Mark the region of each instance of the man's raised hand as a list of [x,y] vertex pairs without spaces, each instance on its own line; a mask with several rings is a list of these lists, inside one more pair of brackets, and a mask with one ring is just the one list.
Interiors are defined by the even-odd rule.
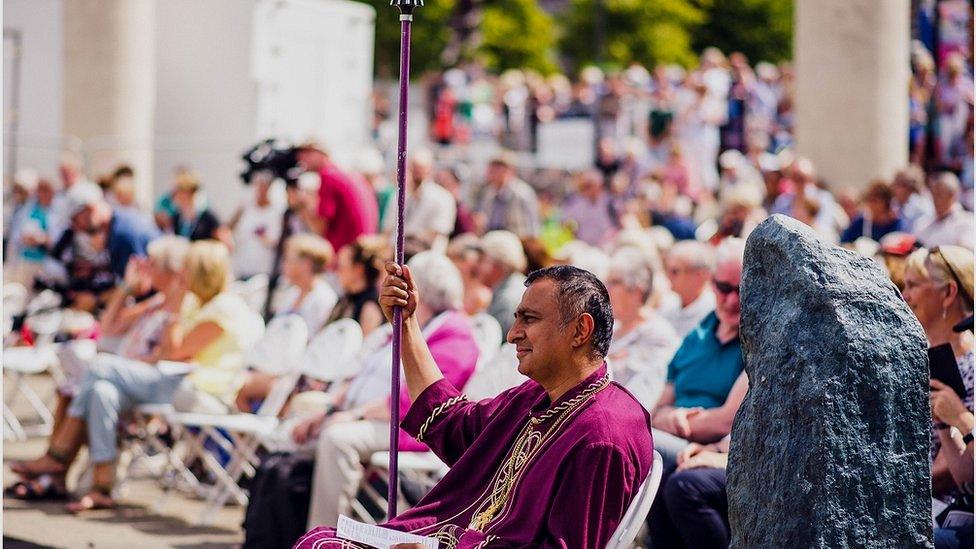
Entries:
[[379,302],[384,314],[388,321],[393,322],[393,309],[398,306],[403,308],[403,320],[409,319],[414,313],[417,306],[419,297],[409,267],[397,265],[393,262],[387,262],[385,266],[387,276],[384,280],[380,294]]

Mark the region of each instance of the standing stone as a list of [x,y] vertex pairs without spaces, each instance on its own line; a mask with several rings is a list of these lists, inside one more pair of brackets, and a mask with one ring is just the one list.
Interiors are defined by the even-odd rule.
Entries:
[[741,341],[750,387],[733,425],[728,473],[729,510],[733,547],[847,548],[931,547],[928,374],[926,340],[919,323],[883,271],[868,258],[820,242],[812,230],[795,220],[777,214],[759,225],[747,240],[741,289]]

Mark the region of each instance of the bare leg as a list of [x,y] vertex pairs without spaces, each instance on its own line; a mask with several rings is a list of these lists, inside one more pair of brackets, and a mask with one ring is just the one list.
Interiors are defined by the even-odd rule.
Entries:
[[15,463],[12,466],[12,470],[16,473],[26,477],[34,477],[44,474],[58,475],[63,477],[71,463],[72,463],[85,439],[86,425],[84,421],[78,418],[67,416],[62,422],[57,432],[51,437],[48,450],[46,454],[32,461]]

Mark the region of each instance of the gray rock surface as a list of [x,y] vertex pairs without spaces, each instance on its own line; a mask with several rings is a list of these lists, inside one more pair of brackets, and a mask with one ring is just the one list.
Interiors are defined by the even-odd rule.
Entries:
[[728,471],[728,489],[733,547],[845,548],[850,547],[931,547],[930,471],[927,453],[929,427],[927,344],[922,328],[882,269],[865,257],[821,243],[810,228],[792,219],[777,214],[759,225],[747,239],[741,291],[741,339],[750,388],[734,422]]

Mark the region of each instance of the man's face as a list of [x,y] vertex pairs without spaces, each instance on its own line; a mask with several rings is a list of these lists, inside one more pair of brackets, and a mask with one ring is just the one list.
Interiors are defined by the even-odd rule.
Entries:
[[729,261],[717,266],[713,281],[716,298],[716,314],[721,324],[738,327],[740,318],[740,301],[739,288],[742,266],[737,262]]
[[506,338],[508,342],[516,345],[516,353],[519,361],[518,372],[544,385],[546,381],[556,377],[561,366],[569,363],[572,352],[572,329],[564,327],[557,303],[557,291],[554,281],[543,279],[532,283],[525,291],[515,313],[515,321]]
[[492,185],[498,187],[502,186],[507,180],[509,176],[509,169],[506,165],[498,163],[490,163],[487,169],[486,176],[487,182]]
[[319,171],[324,167],[327,159],[326,155],[320,151],[312,149],[300,149],[296,156],[298,164],[307,171]]
[[705,289],[709,279],[709,270],[680,257],[674,257],[667,260],[666,273],[671,285],[672,290],[679,296],[685,305],[697,299]]
[[933,185],[931,189],[931,193],[934,207],[936,214],[940,216],[944,216],[950,212],[952,207],[956,201],[956,194],[951,190],[942,185]]

